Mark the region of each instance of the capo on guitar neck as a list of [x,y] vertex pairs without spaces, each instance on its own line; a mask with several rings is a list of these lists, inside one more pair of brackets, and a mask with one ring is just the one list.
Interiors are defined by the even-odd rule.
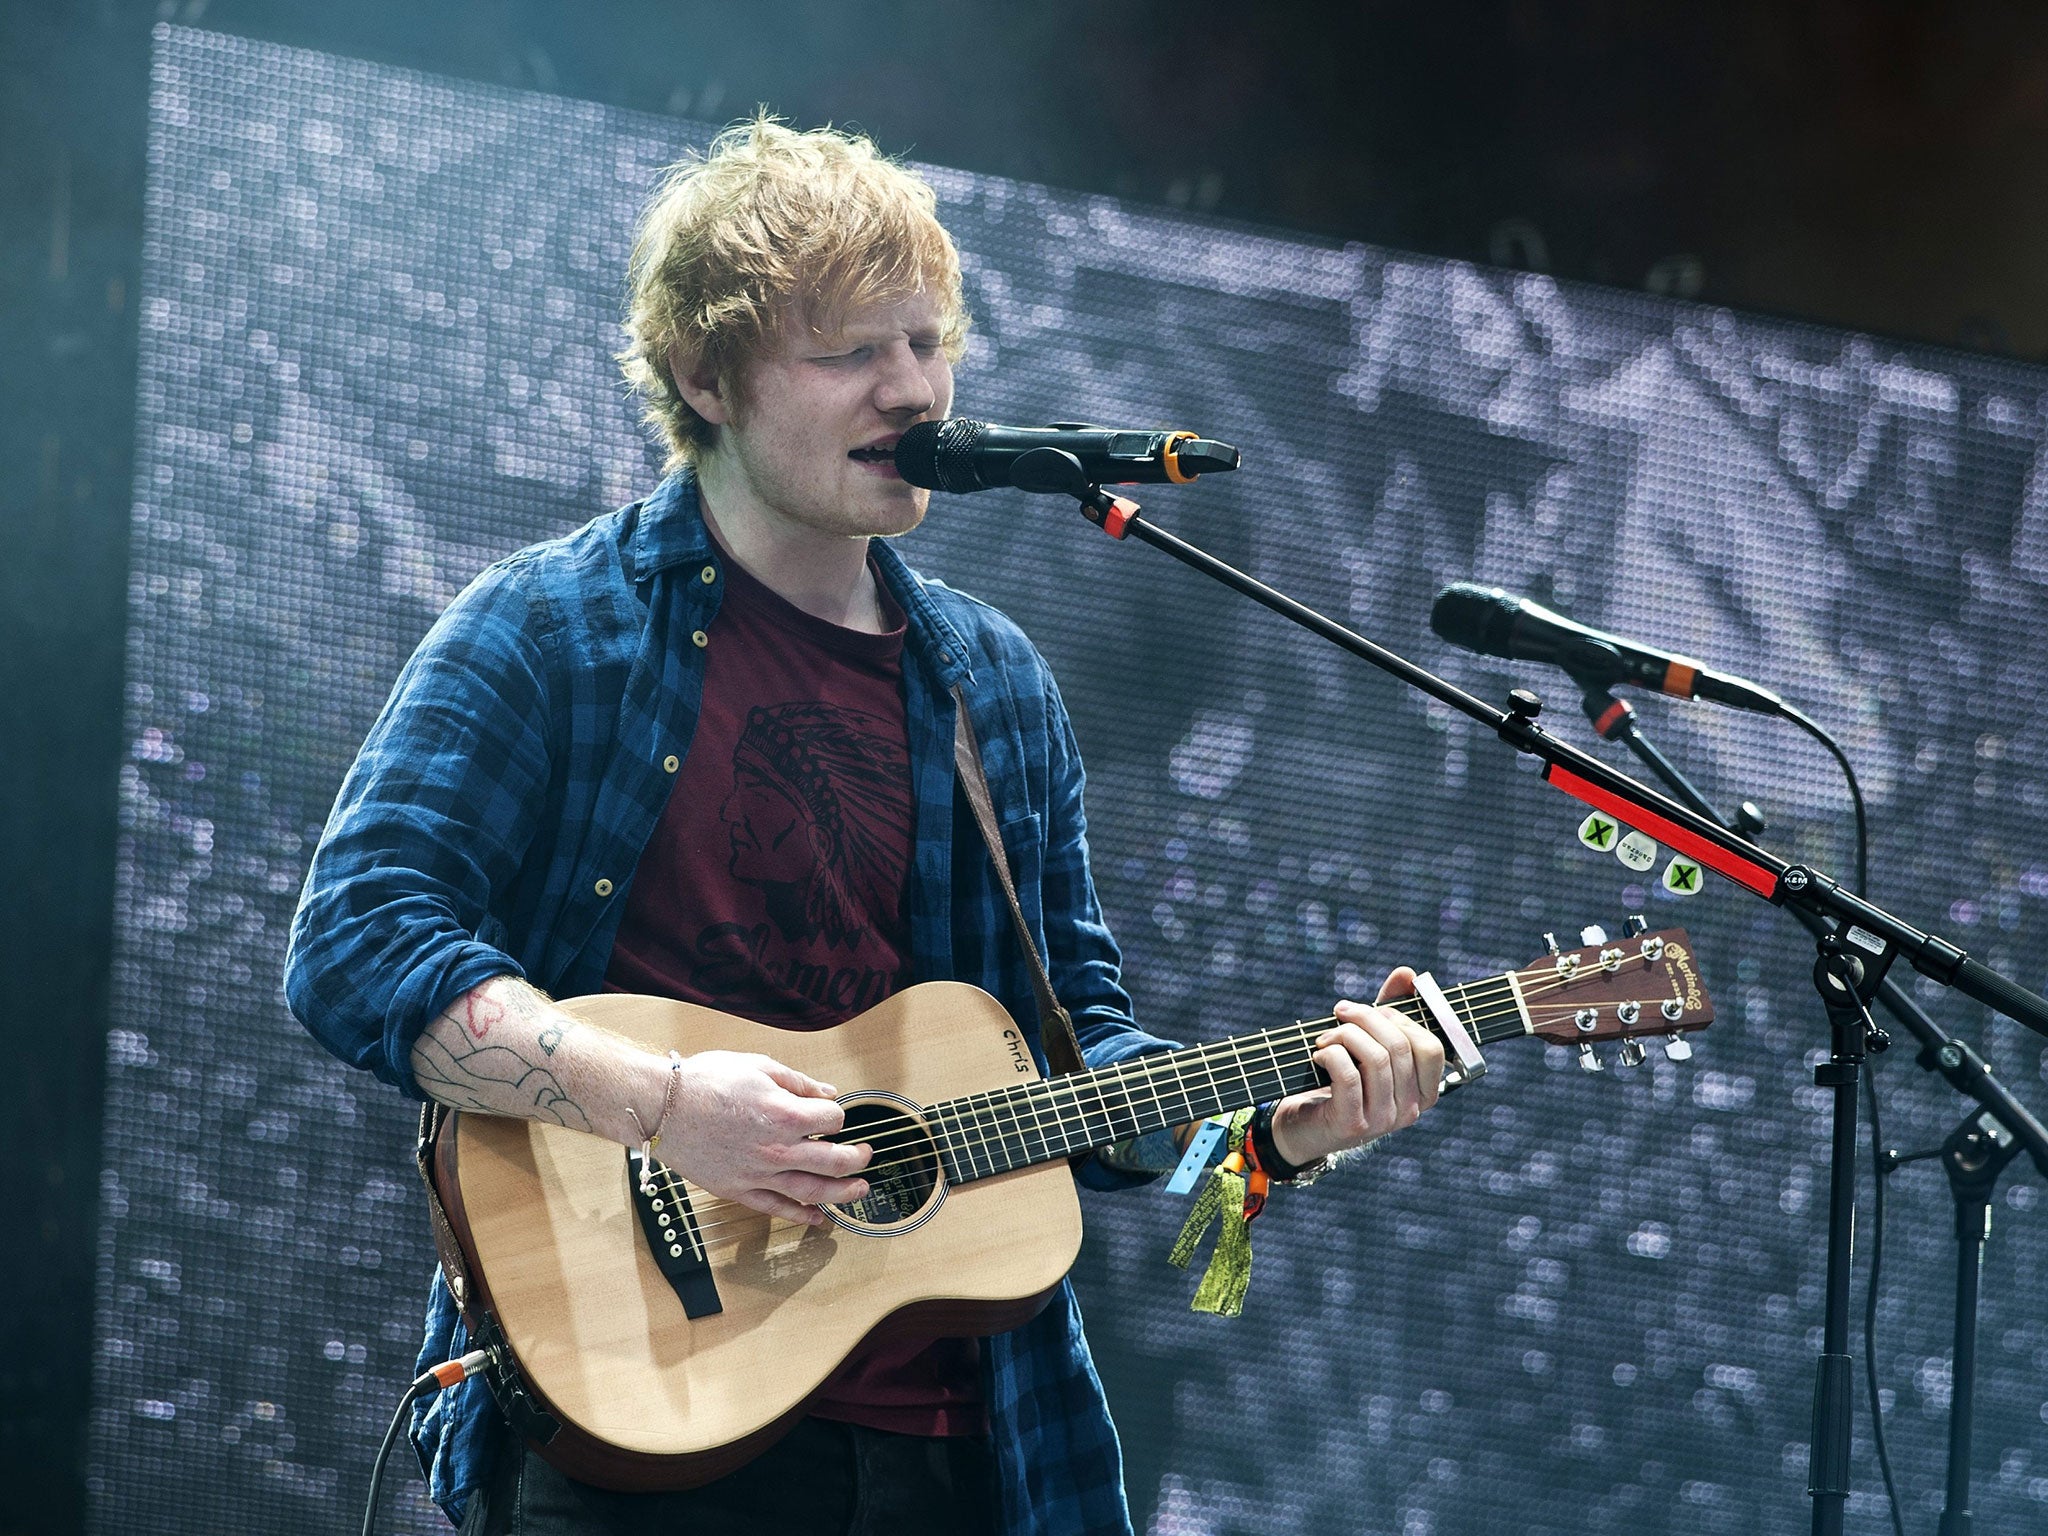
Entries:
[[1476,1043],[1456,1013],[1442,989],[1429,972],[1422,972],[1415,977],[1415,991],[1422,999],[1438,1032],[1451,1050],[1444,1069],[1443,1088],[1463,1086],[1485,1073],[1486,1065]]

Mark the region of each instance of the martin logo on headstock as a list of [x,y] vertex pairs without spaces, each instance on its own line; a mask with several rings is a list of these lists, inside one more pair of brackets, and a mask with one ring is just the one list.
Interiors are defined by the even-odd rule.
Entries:
[[1582,930],[1582,948],[1562,951],[1553,936],[1546,935],[1549,953],[1508,978],[1524,1001],[1524,1032],[1576,1048],[1581,1067],[1592,1073],[1606,1070],[1594,1048],[1597,1041],[1620,1040],[1619,1064],[1633,1068],[1645,1059],[1643,1037],[1661,1034],[1668,1059],[1682,1062],[1693,1055],[1688,1035],[1712,1023],[1713,1013],[1693,960],[1689,938],[1681,928],[1647,934],[1644,919],[1632,915],[1624,925],[1624,939],[1612,944],[1598,926]]

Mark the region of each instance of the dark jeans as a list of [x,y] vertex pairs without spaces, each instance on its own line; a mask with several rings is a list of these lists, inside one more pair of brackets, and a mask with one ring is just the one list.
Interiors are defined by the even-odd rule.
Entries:
[[497,1468],[464,1523],[465,1536],[768,1536],[994,1536],[998,1525],[993,1456],[986,1438],[902,1435],[807,1417],[782,1440],[744,1467],[704,1487],[679,1492],[623,1493],[605,1491],[571,1480],[508,1435]]

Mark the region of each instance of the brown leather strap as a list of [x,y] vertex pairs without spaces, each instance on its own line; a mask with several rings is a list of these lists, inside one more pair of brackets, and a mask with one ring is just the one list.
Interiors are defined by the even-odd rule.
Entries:
[[436,1142],[444,1129],[449,1112],[445,1106],[429,1100],[421,1106],[420,1125],[416,1149],[416,1161],[426,1191],[431,1227],[442,1271],[466,1323],[472,1321],[471,1305],[474,1289],[467,1272],[460,1246],[445,1210],[434,1177],[433,1166]]
[[1054,1072],[1061,1076],[1085,1070],[1071,1016],[1058,1000],[1022,912],[1009,863],[999,835],[993,807],[963,691],[956,685],[952,691],[956,707],[955,763],[960,782],[990,855],[1006,900],[1015,933],[1028,962],[1039,1013],[1042,1043]]

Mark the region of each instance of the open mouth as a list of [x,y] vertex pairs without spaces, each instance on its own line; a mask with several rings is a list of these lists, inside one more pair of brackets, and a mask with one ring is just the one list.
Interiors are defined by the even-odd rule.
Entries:
[[848,457],[864,463],[893,463],[895,456],[895,446],[893,442],[888,444],[872,445],[849,451]]

